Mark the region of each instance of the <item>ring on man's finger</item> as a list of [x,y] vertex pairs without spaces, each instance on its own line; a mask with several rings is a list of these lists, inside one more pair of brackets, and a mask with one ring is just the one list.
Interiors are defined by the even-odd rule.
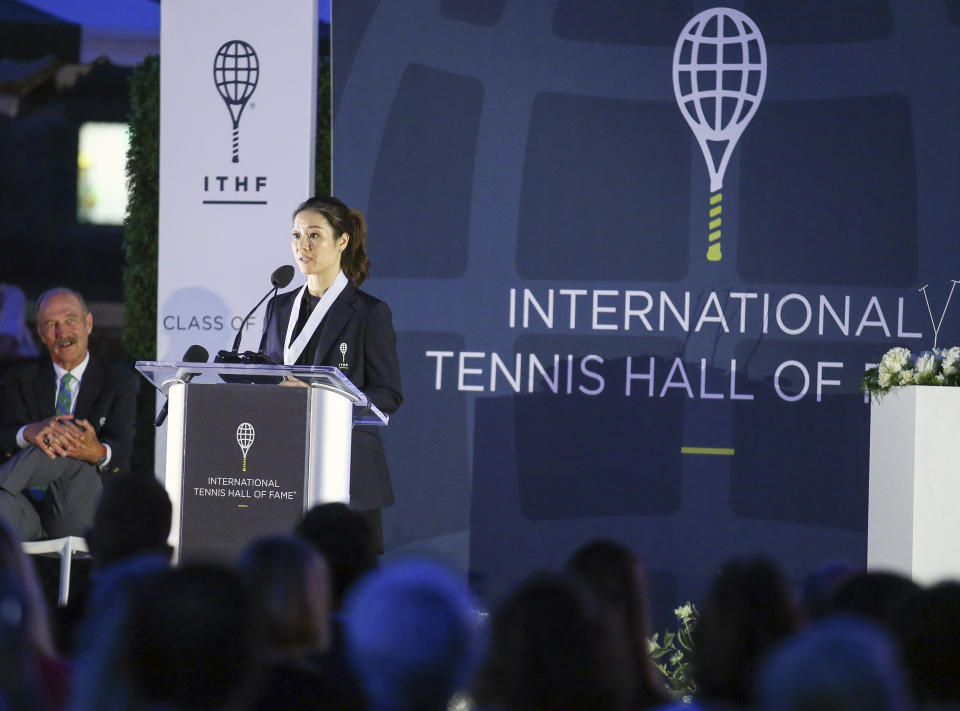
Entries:
[[43,440],[44,444],[48,446],[51,444],[51,440],[50,440],[49,436],[45,436]]

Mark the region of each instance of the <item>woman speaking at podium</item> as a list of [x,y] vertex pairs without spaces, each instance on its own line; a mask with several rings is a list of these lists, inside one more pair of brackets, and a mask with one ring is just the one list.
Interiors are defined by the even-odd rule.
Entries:
[[[366,224],[361,212],[349,208],[336,197],[312,197],[297,207],[293,214],[292,249],[296,265],[306,277],[306,286],[279,295],[270,301],[267,308],[265,353],[278,364],[336,366],[384,413],[393,413],[402,403],[401,383],[391,311],[386,303],[357,288],[368,277],[370,262],[366,255]],[[352,432],[350,506],[366,515],[382,548],[381,508],[395,502],[387,465],[378,427],[356,426]]]

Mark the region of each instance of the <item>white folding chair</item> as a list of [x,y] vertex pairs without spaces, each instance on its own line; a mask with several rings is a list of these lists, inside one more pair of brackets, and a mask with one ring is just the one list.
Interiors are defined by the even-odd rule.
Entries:
[[22,543],[23,551],[29,555],[50,554],[60,555],[59,606],[67,605],[69,594],[71,566],[73,555],[79,553],[88,554],[89,552],[85,539],[78,536],[69,536],[60,538]]

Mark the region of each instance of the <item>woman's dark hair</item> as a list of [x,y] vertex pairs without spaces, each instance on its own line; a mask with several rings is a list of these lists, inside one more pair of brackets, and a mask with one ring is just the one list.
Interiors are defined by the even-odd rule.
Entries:
[[667,703],[669,698],[662,685],[659,674],[650,658],[648,640],[648,612],[643,568],[633,553],[623,545],[609,540],[598,540],[587,544],[575,552],[567,564],[567,570],[582,583],[611,618],[612,631],[617,637],[618,646],[633,682],[633,709],[653,708]]
[[476,680],[475,699],[478,708],[497,708],[512,711],[615,711],[627,707],[627,688],[621,670],[611,663],[608,629],[591,596],[573,579],[556,575],[539,574],[514,589],[493,614],[487,659]]
[[335,240],[345,233],[349,236],[348,244],[341,256],[341,268],[347,278],[355,285],[359,286],[369,275],[370,262],[366,255],[365,241],[366,237],[366,223],[362,213],[349,207],[336,197],[314,196],[300,204],[293,213],[293,218],[303,211],[307,210],[319,213],[325,218],[332,228]]
[[378,566],[378,560],[372,530],[366,518],[343,503],[332,502],[317,505],[310,509],[296,528],[296,534],[317,549],[326,561],[331,579],[332,598],[331,609],[339,612],[349,589],[364,575]]
[[902,601],[891,611],[887,621],[899,641],[904,665],[912,685],[918,708],[960,708],[960,601],[960,581],[945,581],[926,589],[919,590]]
[[329,615],[330,589],[326,565],[320,553],[305,541],[291,536],[271,536],[254,540],[239,557],[237,571],[246,584],[253,610],[252,631],[254,639],[263,653],[281,658],[325,650],[329,643]]
[[738,706],[752,706],[754,698],[754,681],[759,666],[768,652],[798,629],[798,615],[787,584],[779,570],[772,562],[762,559],[729,562],[722,567],[714,582],[693,633],[693,674],[698,696],[707,701],[716,701]]
[[236,572],[216,564],[192,563],[159,574],[151,583],[134,593],[129,612],[127,656],[134,693],[146,705],[154,704],[189,709],[222,709],[250,694],[250,687],[258,672],[250,630],[251,606],[245,587]]
[[830,612],[834,614],[854,615],[867,618],[883,624],[891,612],[900,603],[920,591],[922,587],[906,576],[895,572],[878,571],[864,571],[852,576],[837,588],[833,596]]

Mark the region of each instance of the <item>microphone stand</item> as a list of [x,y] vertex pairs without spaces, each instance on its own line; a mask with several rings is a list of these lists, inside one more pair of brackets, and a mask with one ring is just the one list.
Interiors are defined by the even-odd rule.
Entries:
[[214,362],[232,364],[275,364],[273,360],[267,357],[263,352],[247,351],[241,354],[238,351],[245,326],[253,314],[266,299],[277,294],[279,289],[288,285],[294,276],[294,268],[290,265],[284,265],[274,270],[271,276],[272,289],[267,292],[248,313],[241,323],[234,340],[232,350],[219,350]]

